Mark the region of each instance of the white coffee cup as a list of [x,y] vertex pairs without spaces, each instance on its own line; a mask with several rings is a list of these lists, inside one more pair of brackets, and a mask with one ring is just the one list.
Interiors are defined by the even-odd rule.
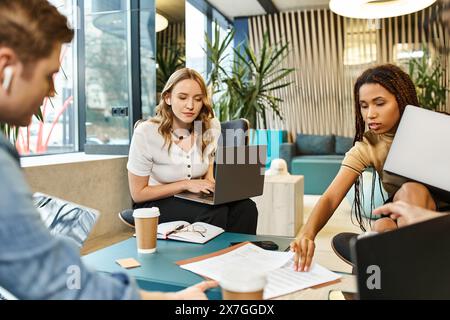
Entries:
[[266,282],[266,278],[265,274],[261,273],[256,274],[250,270],[246,270],[229,268],[223,273],[220,281],[219,282],[222,289],[222,296],[223,300],[263,300],[263,295]]
[[137,243],[137,247],[138,253],[145,254],[150,254],[156,252],[157,236],[157,230],[160,213],[158,208],[154,207],[152,208],[146,208],[138,209],[134,210],[133,215],[135,222],[135,226]]

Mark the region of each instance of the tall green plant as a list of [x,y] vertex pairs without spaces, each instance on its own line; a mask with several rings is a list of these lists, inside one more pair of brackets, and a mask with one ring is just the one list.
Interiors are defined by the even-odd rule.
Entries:
[[209,53],[208,57],[212,67],[209,77],[209,84],[213,87],[216,116],[222,121],[243,118],[248,119],[253,127],[267,128],[266,113],[270,111],[282,120],[280,105],[284,100],[277,96],[277,91],[292,84],[286,81],[287,76],[295,69],[280,67],[281,62],[285,59],[288,53],[288,45],[270,44],[268,34],[265,34],[261,48],[257,54],[248,44],[243,44],[233,49],[234,59],[231,73],[223,69],[223,62],[226,58],[225,53],[235,34],[233,29],[221,42],[218,35],[219,31],[216,26],[214,42],[206,41]]
[[[16,142],[18,137],[19,131],[19,127],[12,126],[8,124],[4,123],[0,123],[0,132],[8,139],[14,143]],[[43,117],[41,109],[39,108],[38,112],[35,114],[36,118],[40,121],[43,121]]]
[[439,58],[431,59],[429,52],[426,48],[423,48],[424,54],[421,58],[413,59],[409,61],[409,74],[415,84],[418,96],[420,106],[427,109],[434,110],[438,110],[440,107],[445,106],[446,100],[447,87],[443,84],[444,74],[444,70],[440,61]]
[[185,49],[183,45],[177,44],[166,45],[165,55],[164,52],[163,47],[158,47],[157,56],[157,62],[158,66],[157,73],[157,92],[162,92],[165,85],[172,74],[177,70],[185,66]]
[[19,128],[13,127],[7,124],[1,123],[0,124],[0,132],[9,139],[11,139],[14,141],[18,140],[17,139]]
[[209,61],[211,62],[211,70],[208,76],[207,82],[208,86],[214,87],[214,93],[218,93],[222,92],[223,88],[222,84],[228,76],[226,70],[222,67],[228,57],[226,52],[234,38],[235,34],[235,30],[233,29],[229,32],[223,40],[220,39],[220,28],[217,22],[215,24],[213,40],[210,40],[207,33],[205,35],[205,41],[207,48],[203,50],[208,56]]

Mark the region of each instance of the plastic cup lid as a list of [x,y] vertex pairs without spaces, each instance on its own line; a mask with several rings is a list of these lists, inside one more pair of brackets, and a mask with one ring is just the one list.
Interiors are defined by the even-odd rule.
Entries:
[[155,207],[151,208],[146,208],[138,209],[134,210],[133,215],[134,218],[152,218],[159,217],[160,215],[159,208]]
[[224,273],[220,282],[220,286],[224,289],[228,291],[240,293],[257,292],[263,290],[266,284],[266,276],[263,274],[259,274],[257,275],[244,272],[240,271],[242,272],[232,273],[228,272]]

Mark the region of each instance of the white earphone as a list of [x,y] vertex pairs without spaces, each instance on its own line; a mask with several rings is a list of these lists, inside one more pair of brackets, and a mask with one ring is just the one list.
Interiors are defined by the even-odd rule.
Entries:
[[2,88],[6,91],[8,91],[11,84],[14,72],[13,68],[10,66],[4,68],[4,77],[2,85]]

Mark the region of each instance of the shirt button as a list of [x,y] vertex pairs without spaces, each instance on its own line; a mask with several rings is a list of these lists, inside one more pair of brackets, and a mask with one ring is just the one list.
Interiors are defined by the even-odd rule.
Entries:
[[189,168],[191,168],[191,165],[186,166]]

